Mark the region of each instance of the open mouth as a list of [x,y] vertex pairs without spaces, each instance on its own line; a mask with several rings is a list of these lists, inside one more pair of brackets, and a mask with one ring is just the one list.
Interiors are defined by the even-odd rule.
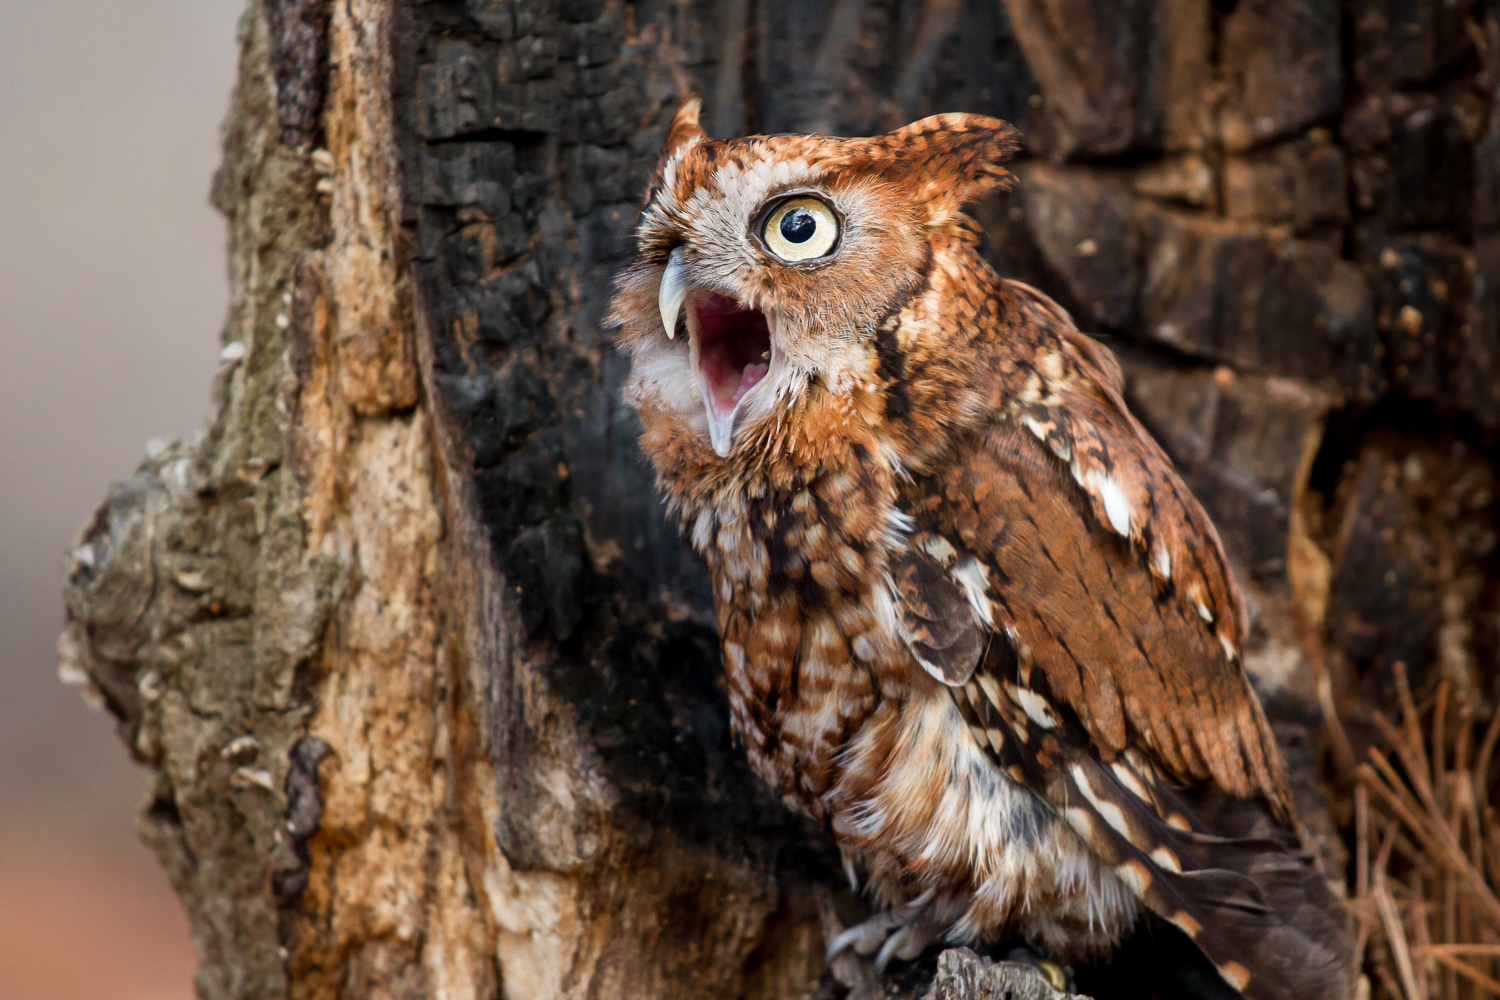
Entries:
[[728,422],[743,397],[764,378],[769,368],[771,345],[769,326],[765,315],[758,310],[744,308],[732,298],[721,294],[708,292],[693,296],[690,306],[694,323],[690,326],[699,381],[712,423]]
[[773,359],[770,318],[760,310],[744,307],[733,297],[703,289],[693,289],[683,260],[684,250],[680,247],[672,252],[660,281],[658,299],[664,332],[669,339],[674,337],[680,312],[686,305],[692,362],[705,408],[712,447],[719,456],[727,456],[732,443],[736,416],[744,399],[764,380]]

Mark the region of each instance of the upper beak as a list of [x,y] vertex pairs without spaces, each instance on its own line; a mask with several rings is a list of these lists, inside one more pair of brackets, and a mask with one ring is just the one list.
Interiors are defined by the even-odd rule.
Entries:
[[682,259],[684,249],[679,247],[670,254],[668,263],[660,281],[658,301],[663,325],[668,338],[672,340],[675,336],[677,320],[688,288],[688,279],[686,269]]

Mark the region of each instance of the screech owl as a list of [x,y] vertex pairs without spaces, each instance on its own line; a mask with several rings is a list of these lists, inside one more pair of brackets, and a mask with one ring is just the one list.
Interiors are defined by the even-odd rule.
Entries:
[[1349,926],[1298,826],[1279,752],[1239,660],[1245,611],[1215,530],[1166,457],[1123,404],[1119,363],[1042,292],[997,275],[979,253],[979,229],[961,210],[981,193],[1014,181],[1002,164],[1016,150],[1017,132],[996,118],[941,114],[873,139],[788,135],[719,140],[704,135],[693,99],[676,113],[639,222],[634,259],[619,280],[611,316],[633,361],[626,391],[670,511],[711,571],[733,722],[755,770],[790,803],[824,825],[884,912],[831,944],[907,959],[935,941],[967,942],[1018,935],[1060,962],[1104,956],[1151,912],[1180,929],[1211,961],[1224,982],[1251,1000],[1348,998],[1352,983]]

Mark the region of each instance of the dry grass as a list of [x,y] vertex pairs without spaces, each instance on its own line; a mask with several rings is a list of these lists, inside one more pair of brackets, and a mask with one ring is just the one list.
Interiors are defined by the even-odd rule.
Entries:
[[[1466,1000],[1500,996],[1500,902],[1494,887],[1500,884],[1500,820],[1492,803],[1496,744],[1500,736],[1500,711],[1496,712],[1475,747],[1476,730],[1469,707],[1452,703],[1448,682],[1442,682],[1429,702],[1415,703],[1402,663],[1394,671],[1403,715],[1398,726],[1377,713],[1374,720],[1386,738],[1385,749],[1371,748],[1368,761],[1356,765],[1353,809],[1355,828],[1355,880],[1352,905],[1360,921],[1359,949],[1374,997],[1398,1000]],[[1334,733],[1335,744],[1349,745],[1342,732]]]

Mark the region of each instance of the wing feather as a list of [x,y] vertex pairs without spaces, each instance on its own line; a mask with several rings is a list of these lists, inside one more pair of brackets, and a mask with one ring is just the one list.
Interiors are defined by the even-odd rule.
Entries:
[[[1022,658],[1045,674],[1055,695],[1075,712],[1106,761],[1140,741],[1174,778],[1183,782],[1211,780],[1235,796],[1265,795],[1284,820],[1293,815],[1286,779],[1270,730],[1239,660],[1245,611],[1217,533],[1160,448],[1130,414],[1119,394],[1119,369],[1105,349],[1069,326],[1059,328],[1065,377],[958,443],[943,465],[904,484],[900,505],[914,517],[917,531],[951,544],[957,560],[973,559],[981,567],[999,627],[1013,629]],[[937,627],[933,613],[961,603],[949,567],[920,551],[898,567],[919,593],[903,602],[905,620],[937,639],[918,653],[931,672],[951,684],[965,681],[983,646],[984,628],[970,617]]]
[[984,640],[963,583],[955,575],[956,552],[949,543],[937,536],[924,535],[911,538],[907,547],[892,558],[890,567],[903,637],[920,665],[936,679],[950,685],[962,684],[970,678],[983,652]]
[[[1316,861],[1302,850],[1283,764],[1239,657],[1246,612],[1216,531],[1167,458],[1122,402],[1119,367],[1107,350],[1075,330],[1064,312],[1034,291],[1016,286],[1057,327],[1059,356],[1046,361],[1056,377],[979,430],[957,440],[946,460],[900,484],[898,502],[914,523],[910,546],[891,562],[906,642],[929,672],[949,686],[977,741],[1008,776],[1046,798],[1157,915],[1181,928],[1211,958],[1224,981],[1254,1000],[1296,995],[1332,997],[1347,985],[1349,939]],[[1215,836],[1200,816],[1206,794],[1260,819],[1235,837]],[[976,588],[988,599],[990,615],[971,613]]]
[[[1212,779],[1234,795],[1264,794],[1289,817],[1289,797],[1273,739],[1238,659],[1221,641],[1219,629],[1235,619],[1232,585],[1219,558],[1196,560],[1214,575],[1210,582],[1184,571],[1174,582],[1152,576],[1148,549],[1104,527],[1100,509],[1060,461],[1025,430],[997,427],[928,481],[913,481],[908,502],[921,530],[941,535],[984,568],[998,623],[1014,630],[1023,659],[1045,674],[1057,696],[1074,710],[1106,759],[1126,749],[1132,730],[1173,776],[1183,781]],[[1152,511],[1153,521],[1141,526],[1148,539],[1189,534],[1216,554],[1212,528],[1183,489],[1172,521],[1173,507],[1138,504],[1135,509]],[[1142,451],[1111,442],[1112,466],[1135,483]],[[1206,598],[1222,610],[1211,624],[1196,608]],[[1187,554],[1173,558],[1176,567],[1194,566]],[[1176,478],[1168,467],[1153,474]],[[977,653],[977,641],[963,647]]]

